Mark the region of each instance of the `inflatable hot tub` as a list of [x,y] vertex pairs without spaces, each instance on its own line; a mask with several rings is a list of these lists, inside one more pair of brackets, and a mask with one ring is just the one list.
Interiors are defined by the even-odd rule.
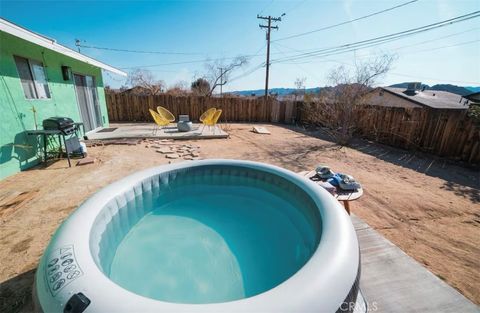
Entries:
[[229,160],[204,160],[167,165],[138,172],[106,187],[85,201],[57,230],[40,261],[35,280],[34,297],[37,310],[45,312],[352,312],[359,294],[360,260],[358,243],[354,229],[344,209],[329,193],[303,177],[281,168],[256,162]]

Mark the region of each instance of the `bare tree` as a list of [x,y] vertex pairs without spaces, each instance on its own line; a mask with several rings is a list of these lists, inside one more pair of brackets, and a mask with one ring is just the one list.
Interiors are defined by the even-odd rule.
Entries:
[[244,56],[238,56],[229,63],[225,63],[224,60],[220,60],[218,59],[214,61],[208,62],[205,65],[206,70],[206,74],[202,77],[208,81],[210,85],[210,89],[207,95],[210,96],[212,95],[216,88],[228,82],[231,74],[235,70],[244,66],[248,64],[248,59]]
[[155,79],[154,75],[149,70],[141,69],[135,69],[130,72],[127,80],[127,84],[133,88],[137,88],[142,89],[142,93],[145,93],[151,95],[156,95],[162,93],[164,89],[165,85],[164,81]]
[[365,62],[356,63],[351,70],[342,65],[332,70],[327,78],[334,86],[324,88],[321,93],[318,101],[310,105],[306,104],[307,115],[312,123],[320,124],[330,129],[330,133],[337,142],[342,145],[347,145],[352,137],[355,130],[356,120],[356,112],[361,106],[365,104],[366,96],[381,77],[385,75],[391,68],[395,58],[390,55],[383,55]]
[[165,93],[167,94],[179,96],[177,95],[187,95],[189,92],[188,83],[185,81],[179,81],[169,88],[167,89]]
[[305,87],[306,77],[301,77],[303,78],[296,78],[294,84],[296,88],[295,93],[295,101],[299,100],[297,98],[297,97],[302,94],[305,94]]

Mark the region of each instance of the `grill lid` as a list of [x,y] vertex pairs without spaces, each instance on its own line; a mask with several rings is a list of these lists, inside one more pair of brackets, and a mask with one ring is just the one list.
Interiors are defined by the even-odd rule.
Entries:
[[64,129],[73,127],[74,123],[74,122],[71,118],[65,117],[51,117],[44,120],[43,121],[43,128],[46,130],[62,130]]

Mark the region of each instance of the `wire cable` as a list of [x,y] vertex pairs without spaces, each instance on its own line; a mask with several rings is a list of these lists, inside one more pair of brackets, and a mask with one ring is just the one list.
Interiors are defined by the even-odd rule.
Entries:
[[266,6],[264,6],[264,8],[257,14],[260,15],[264,12],[266,8],[270,6],[274,1],[275,0],[270,0],[272,1],[268,2]]
[[303,36],[318,32],[325,30],[330,29],[351,23],[360,20],[364,19],[390,11],[397,9],[410,4],[417,2],[419,0],[412,0],[393,7],[392,7],[379,11],[360,17],[350,20],[317,29],[310,31],[289,36],[280,38],[272,41],[280,41]]
[[[398,51],[407,48],[411,47],[425,44],[429,43],[443,39],[453,37],[479,29],[480,28],[473,28],[468,30],[451,34],[444,36],[439,37],[429,40],[413,44],[398,47],[390,49],[392,51]],[[474,43],[480,40],[471,40],[473,41],[468,41],[454,44],[446,46],[436,47],[419,50],[412,51],[408,51],[401,54],[403,55],[407,54],[418,53],[437,50],[439,49],[457,46],[469,44]],[[289,63],[283,61],[281,62],[277,62],[275,63],[292,64],[296,64],[317,63],[310,61],[293,61]],[[363,54],[365,55],[356,56],[356,58],[360,58],[360,59],[374,56],[379,54]],[[293,51],[300,51],[302,50],[295,49],[287,46],[283,44],[275,43],[275,45],[279,45],[285,48],[289,49]],[[321,58],[325,61],[319,61],[322,62],[330,62],[343,63],[337,60],[331,59],[326,59],[323,57]]]
[[172,55],[206,55],[206,53],[199,53],[179,52],[167,52],[155,51],[135,50],[121,49],[117,48],[101,47],[95,46],[81,45],[77,45],[78,47],[85,48],[101,50],[113,51],[118,52],[137,53],[144,54],[151,54]]
[[443,21],[399,32],[356,42],[317,50],[312,52],[303,53],[287,58],[283,58],[272,60],[278,62],[288,60],[288,61],[306,58],[326,56],[329,55],[353,51],[353,50],[366,48],[382,44],[388,42],[393,41],[428,31],[472,19],[480,16],[480,11],[476,11],[474,12]]

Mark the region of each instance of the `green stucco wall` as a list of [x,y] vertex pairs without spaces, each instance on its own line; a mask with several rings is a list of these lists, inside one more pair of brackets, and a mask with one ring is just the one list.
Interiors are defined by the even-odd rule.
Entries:
[[[62,76],[61,65],[71,66],[72,72],[95,77],[100,105],[102,113],[102,119],[104,126],[108,126],[108,118],[102,80],[101,69],[53,51],[0,31],[0,179],[37,164],[41,159],[43,145],[40,138],[36,139],[26,135],[24,131],[35,129],[34,116],[32,110],[33,105],[37,112],[37,120],[38,128],[42,129],[41,124],[43,119],[54,116],[65,116],[70,117],[75,121],[81,121],[73,80],[64,81]],[[14,55],[41,61],[45,69],[51,95],[51,99],[26,99],[20,81],[14,59]]]

